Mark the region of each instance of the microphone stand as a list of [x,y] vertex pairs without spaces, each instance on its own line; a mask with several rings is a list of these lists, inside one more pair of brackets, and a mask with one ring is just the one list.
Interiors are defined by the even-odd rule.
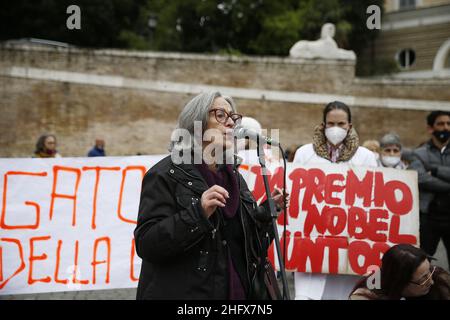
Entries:
[[267,177],[267,169],[265,165],[265,156],[263,148],[264,143],[261,143],[258,136],[257,143],[257,153],[262,172],[267,200],[269,204],[270,212],[272,220],[272,224],[274,233],[274,241],[277,253],[278,261],[280,268],[282,278],[283,290],[283,296],[285,300],[290,300],[290,298],[286,276],[285,269],[281,253],[280,243],[277,225],[277,221],[278,215],[276,210],[274,201],[271,194]]

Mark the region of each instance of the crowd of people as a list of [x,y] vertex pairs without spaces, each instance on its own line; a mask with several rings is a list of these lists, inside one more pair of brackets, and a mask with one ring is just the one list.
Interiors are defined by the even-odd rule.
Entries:
[[[201,164],[174,163],[170,155],[151,168],[143,181],[137,226],[134,233],[137,253],[143,260],[138,290],[138,299],[154,298],[169,299],[178,298],[201,299],[279,299],[279,291],[266,286],[267,274],[259,270],[260,263],[267,258],[267,248],[273,236],[267,221],[261,220],[260,207],[266,207],[267,203],[258,206],[249,191],[245,181],[233,165],[219,165],[218,159],[208,164],[203,157]],[[374,289],[367,286],[368,275],[362,278],[358,276],[308,273],[295,273],[296,299],[318,300],[323,299],[450,299],[450,276],[447,270],[430,265],[439,243],[442,239],[450,264],[450,111],[432,111],[425,120],[430,139],[415,149],[405,149],[397,133],[387,133],[378,140],[370,140],[360,143],[358,133],[352,122],[352,112],[344,102],[332,101],[323,108],[323,115],[314,130],[312,142],[287,151],[285,155],[288,161],[301,165],[345,163],[355,166],[378,167],[417,171],[420,203],[420,248],[405,244],[395,245],[384,254],[380,271],[381,286]],[[239,115],[234,100],[217,92],[205,92],[195,97],[186,104],[178,119],[178,129],[187,130],[193,139],[189,151],[194,158],[195,151],[194,122],[201,121],[203,131],[213,129],[218,132],[214,140],[200,142],[197,146],[201,152],[213,147],[226,150],[232,147],[232,131],[237,124],[260,133],[261,124],[255,119]],[[56,136],[43,134],[36,144],[35,157],[60,157],[56,147]],[[238,146],[238,158],[245,163],[258,163],[257,150],[244,140]],[[87,156],[105,156],[105,142],[98,138]],[[281,165],[281,161],[267,147],[264,152],[269,170]],[[288,201],[288,194],[275,189],[272,194],[278,204]],[[171,144],[171,153],[186,149],[176,141]]]
[[[347,163],[355,166],[378,167],[391,168],[401,170],[417,170],[419,179],[420,217],[420,252],[405,245],[394,250],[407,252],[411,255],[432,257],[436,252],[438,245],[441,239],[444,245],[450,270],[450,112],[444,111],[433,111],[427,116],[426,125],[430,138],[415,149],[406,149],[403,145],[398,134],[391,132],[384,135],[378,140],[368,140],[360,145],[358,135],[352,124],[352,115],[349,107],[342,102],[336,101],[328,104],[324,107],[322,122],[314,130],[312,143],[288,150],[285,156],[290,161],[303,165],[334,163]],[[357,276],[308,273],[295,273],[296,299],[307,299],[311,300],[328,299],[343,299],[349,294],[358,278]],[[437,284],[448,283],[449,277],[445,270],[438,268],[437,276],[444,279],[448,282],[436,280]],[[389,298],[396,296],[391,294],[381,295],[381,290],[376,294],[364,294],[363,298],[372,299],[376,297]],[[254,120],[248,124],[248,128],[261,130]],[[413,277],[413,271],[420,266],[412,264],[409,276]],[[352,295],[352,299],[362,298],[360,295]],[[450,292],[440,296],[450,298]],[[426,287],[432,282],[431,276]],[[387,277],[387,273],[382,273],[382,277]],[[430,297],[438,297],[433,293]],[[418,296],[418,292],[411,295]],[[411,291],[406,290],[406,294]]]
[[[411,152],[404,152],[399,136],[394,133],[388,133],[378,141],[366,141],[363,148],[359,145],[358,135],[352,125],[352,117],[349,107],[341,102],[335,101],[326,105],[323,111],[322,123],[314,129],[313,143],[302,146],[296,151],[293,162],[300,164],[349,163],[355,166],[386,167],[401,170],[408,169],[417,170],[419,178],[420,210],[420,243],[423,251],[417,251],[406,245],[393,248],[393,252],[404,251],[412,255],[419,255],[418,260],[422,263],[435,254],[438,244],[441,238],[445,246],[449,264],[450,260],[449,252],[450,248],[449,235],[450,229],[450,150],[448,146],[450,138],[450,112],[442,111],[432,111],[427,118],[427,124],[430,140]],[[438,268],[435,286],[443,286],[442,290],[446,292],[440,295],[435,294],[433,280],[430,276],[427,282],[414,289],[414,283],[406,286],[409,281],[428,268],[411,262],[403,275],[400,266],[388,267],[398,257],[393,253],[394,259],[388,254],[381,269],[381,289],[370,294],[366,290],[364,295],[355,294],[352,290],[357,277],[348,275],[301,273],[295,273],[296,299],[343,299],[349,295],[373,299],[422,297],[423,298],[449,298],[450,283],[447,271]],[[386,286],[390,286],[393,277],[405,277],[406,283],[397,283],[396,294],[391,294]],[[409,264],[408,260],[404,260],[400,263]],[[357,294],[365,288],[359,288]],[[383,273],[383,268],[389,270]],[[439,281],[442,277],[446,281]]]

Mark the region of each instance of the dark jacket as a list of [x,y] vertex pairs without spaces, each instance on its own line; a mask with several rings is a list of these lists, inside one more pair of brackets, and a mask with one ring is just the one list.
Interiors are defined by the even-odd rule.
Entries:
[[[228,299],[228,243],[225,239],[222,215],[218,209],[208,220],[203,214],[200,203],[201,195],[208,187],[201,175],[194,165],[183,164],[179,165],[174,164],[169,156],[163,159],[149,170],[143,179],[137,226],[134,233],[137,253],[143,260],[136,299]],[[242,243],[244,261],[236,264],[238,274],[243,276],[243,285],[247,290],[247,297],[255,299],[268,297],[263,295],[255,296],[256,292],[252,288],[258,259],[271,241],[271,224],[260,222],[255,219],[257,205],[242,176],[238,173],[240,183],[240,208],[237,215],[242,226],[244,243]]]
[[450,147],[448,146],[442,151],[437,148],[431,140],[415,150],[413,154],[413,160],[408,169],[415,169],[418,173],[420,212],[426,215],[430,215],[441,214],[447,212],[448,219],[450,219]]
[[105,156],[105,150],[103,149],[98,148],[94,146],[88,153],[88,157],[94,157]]

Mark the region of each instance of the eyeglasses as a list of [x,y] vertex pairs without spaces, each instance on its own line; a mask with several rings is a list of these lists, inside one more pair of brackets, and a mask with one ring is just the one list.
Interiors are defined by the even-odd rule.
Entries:
[[240,123],[242,119],[242,115],[236,113],[232,113],[230,114],[224,110],[222,109],[212,109],[208,112],[214,112],[216,121],[222,124],[226,124],[229,118],[230,118],[233,120],[234,124],[240,124]]
[[419,286],[423,286],[427,284],[429,282],[433,275],[436,269],[436,267],[434,266],[430,268],[430,273],[424,281],[420,283],[414,281],[410,281],[410,282]]

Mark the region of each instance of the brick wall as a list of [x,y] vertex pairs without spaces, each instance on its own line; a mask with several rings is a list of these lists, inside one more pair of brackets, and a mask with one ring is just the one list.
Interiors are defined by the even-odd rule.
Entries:
[[327,92],[338,92],[344,90],[351,82],[354,72],[354,62],[338,61],[317,61],[295,60],[287,58],[265,57],[233,57],[197,54],[130,52],[117,50],[61,49],[45,49],[9,46],[11,47],[0,47],[0,67],[13,65],[88,73],[102,75],[113,75],[141,79],[164,81],[172,81],[186,83],[198,83],[237,87],[312,92],[316,91]]
[[[59,150],[63,156],[84,156],[97,136],[106,139],[106,148],[109,155],[153,154],[166,152],[170,136],[181,108],[192,97],[194,93],[176,92],[167,92],[135,88],[88,85],[67,81],[51,81],[7,76],[3,75],[0,80],[0,157],[27,157],[32,155],[35,143],[39,135],[45,132],[53,132],[58,136]],[[57,50],[6,49],[0,49],[0,71],[16,66],[68,71],[116,76],[183,83],[199,83],[237,88],[254,88],[285,91],[289,93],[303,92],[328,95],[330,100],[340,94],[368,97],[403,99],[424,99],[430,101],[450,101],[450,81],[432,81],[426,82],[354,79],[354,63],[334,61],[297,61],[280,58],[226,58],[215,56],[144,53],[131,53],[119,51]],[[235,98],[241,113],[258,119],[265,129],[280,129],[280,139],[285,147],[310,142],[313,127],[321,121],[321,113],[324,104],[311,101],[296,102],[249,98]],[[394,130],[400,134],[407,146],[416,146],[427,138],[424,120],[428,110],[405,110],[386,108],[377,104],[361,106],[356,102],[352,108],[354,115],[354,124],[362,140],[378,138],[388,131]]]

